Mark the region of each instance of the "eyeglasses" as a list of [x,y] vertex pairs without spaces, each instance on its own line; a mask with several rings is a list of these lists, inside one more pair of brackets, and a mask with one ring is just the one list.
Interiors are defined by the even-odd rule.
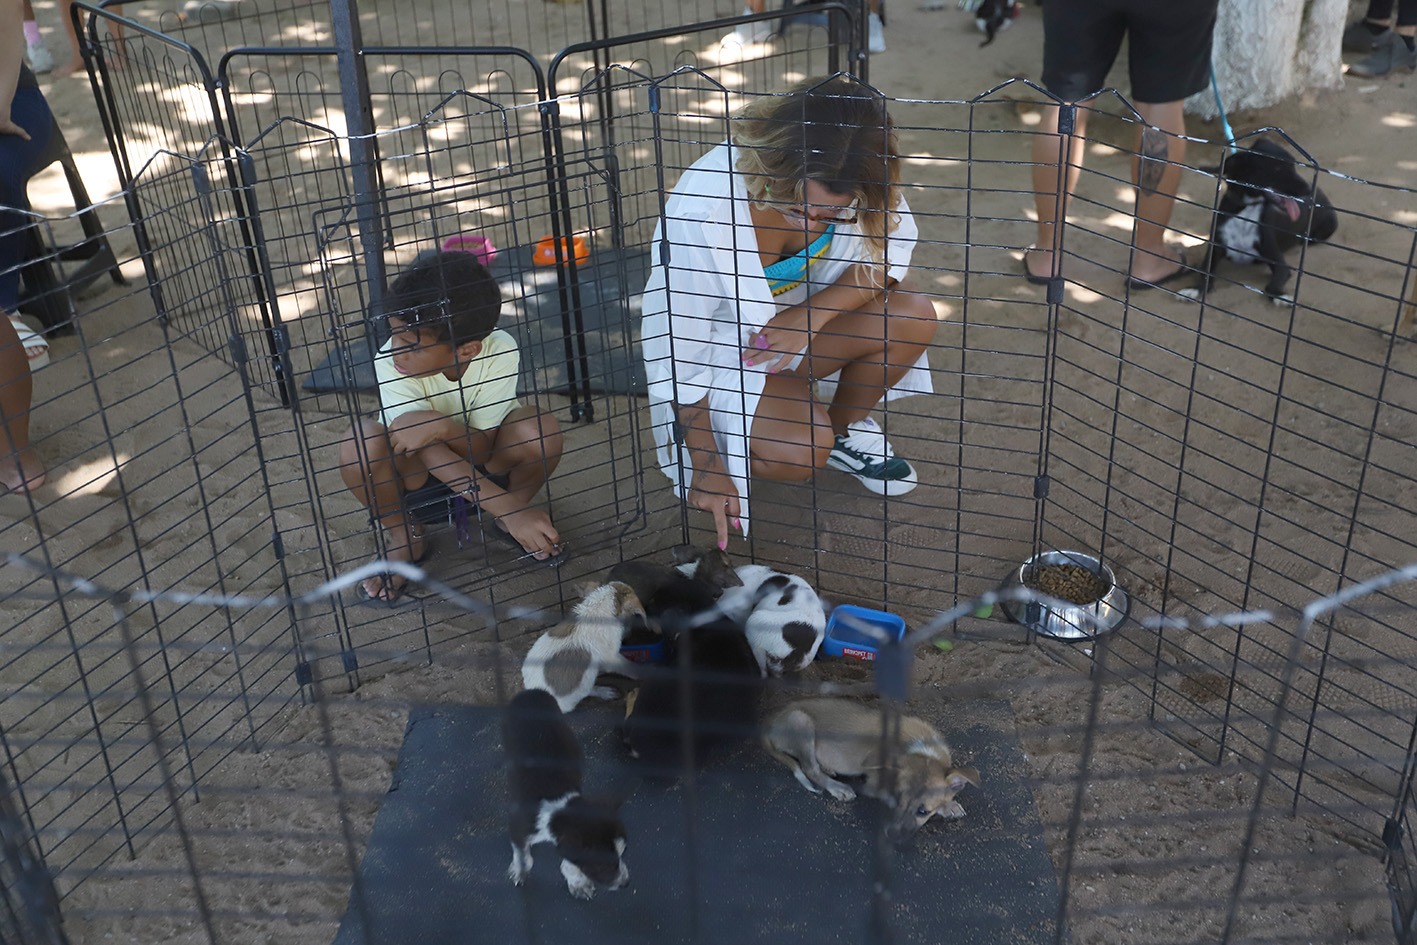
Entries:
[[807,212],[805,208],[800,206],[778,207],[778,212],[788,220],[803,223],[811,222],[844,225],[855,224],[858,219],[859,198],[839,210],[842,215],[819,214]]

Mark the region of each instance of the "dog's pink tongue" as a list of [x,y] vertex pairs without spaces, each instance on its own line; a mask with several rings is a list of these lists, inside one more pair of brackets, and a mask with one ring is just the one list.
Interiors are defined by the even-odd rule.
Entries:
[[1297,201],[1290,197],[1286,196],[1279,196],[1278,199],[1282,208],[1292,222],[1298,222],[1300,214],[1300,208]]

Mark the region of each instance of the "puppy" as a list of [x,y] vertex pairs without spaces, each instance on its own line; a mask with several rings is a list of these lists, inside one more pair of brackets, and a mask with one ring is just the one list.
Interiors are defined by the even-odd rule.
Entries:
[[838,800],[852,800],[857,792],[835,778],[864,776],[861,793],[884,802],[893,810],[886,834],[898,839],[907,837],[936,815],[948,820],[965,816],[965,810],[954,797],[968,784],[979,786],[979,773],[972,767],[955,767],[949,747],[932,725],[917,717],[901,716],[895,743],[882,753],[882,715],[879,709],[843,699],[813,698],[791,703],[764,719],[762,741],[768,753],[791,770],[798,782],[814,794],[825,790]]
[[712,609],[726,588],[740,586],[741,582],[724,552],[715,548],[705,552],[688,545],[680,545],[670,550],[674,567],[639,560],[622,562],[614,566],[609,573],[609,581],[627,584],[634,590],[642,605],[650,628],[663,632],[663,619],[667,614],[676,613],[687,616]]
[[576,606],[570,618],[543,634],[530,649],[523,664],[522,677],[525,688],[545,690],[553,695],[561,711],[569,712],[585,697],[614,698],[619,694],[614,689],[595,686],[598,675],[607,671],[633,677],[636,665],[621,655],[620,648],[629,623],[645,617],[643,607],[632,589],[626,584],[614,582],[592,588]]
[[697,625],[690,625],[692,618],[676,615],[670,619],[686,621],[684,626],[672,628],[678,644],[672,666],[646,678],[627,698],[622,738],[630,754],[658,775],[681,770],[687,746],[689,764],[698,769],[712,752],[752,736],[757,730],[758,705],[761,685],[759,665],[740,624],[723,615],[711,612],[699,615]]
[[728,617],[743,623],[748,641],[758,661],[762,676],[780,676],[784,672],[798,672],[814,659],[824,636],[826,617],[820,598],[802,577],[781,573],[762,565],[745,565],[736,569],[743,586],[725,590],[719,601],[719,607]]
[[509,825],[513,853],[507,874],[514,884],[521,885],[534,865],[530,847],[542,842],[553,842],[562,858],[561,872],[573,897],[591,900],[598,885],[614,890],[626,885],[630,876],[623,859],[626,842],[625,830],[614,804],[589,800],[582,796],[582,751],[551,694],[540,689],[527,689],[511,699],[504,714],[502,731],[504,751],[508,757],[512,807]]
[[[997,33],[1010,27],[1021,12],[1016,0],[958,0],[958,9],[975,14],[975,26],[987,36],[980,46],[987,46],[993,41]],[[938,10],[946,8],[946,0],[927,0],[922,7],[926,10]]]
[[997,33],[1011,27],[1021,12],[1015,0],[982,0],[974,10],[976,27],[985,34],[985,40],[979,44],[981,48],[993,42]]
[[1278,143],[1264,138],[1256,140],[1249,149],[1228,155],[1222,167],[1202,169],[1224,174],[1224,191],[1215,217],[1202,270],[1201,294],[1208,292],[1214,282],[1214,271],[1220,254],[1240,263],[1264,263],[1270,267],[1270,278],[1263,292],[1276,304],[1290,304],[1294,300],[1285,293],[1293,270],[1286,260],[1285,252],[1306,241],[1326,241],[1337,231],[1337,213],[1324,193],[1301,174],[1291,153]]

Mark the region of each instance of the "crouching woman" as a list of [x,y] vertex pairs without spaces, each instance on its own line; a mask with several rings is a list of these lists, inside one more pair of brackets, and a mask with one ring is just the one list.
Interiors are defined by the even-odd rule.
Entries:
[[747,533],[749,477],[803,482],[825,465],[852,475],[874,493],[897,497],[916,487],[916,470],[894,452],[871,413],[884,399],[932,391],[925,354],[938,326],[931,302],[903,285],[918,231],[901,192],[896,134],[882,96],[846,76],[813,81],[751,103],[731,121],[731,139],[713,148],[686,170],[672,191],[656,234],[654,264],[644,295],[642,335],[658,463],[688,505],[712,514],[720,548],[726,547],[730,525]]

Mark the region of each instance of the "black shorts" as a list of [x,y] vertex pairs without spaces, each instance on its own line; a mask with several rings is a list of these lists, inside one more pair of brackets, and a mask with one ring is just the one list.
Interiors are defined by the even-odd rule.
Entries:
[[[440,479],[430,474],[426,482],[416,489],[403,492],[403,506],[415,520],[425,524],[438,524],[455,521],[457,513],[455,502],[458,493]],[[505,474],[493,474],[480,464],[473,466],[479,475],[486,478],[504,490],[510,488],[510,477]],[[475,502],[470,500],[467,512],[474,515]]]
[[1044,5],[1044,63],[1042,82],[1047,91],[1068,102],[1078,101],[1102,89],[1116,58],[1124,35],[1129,36],[1130,94],[1132,101],[1153,104],[1178,101],[1204,89],[1209,81],[1212,41],[1219,0],[1048,0]]

